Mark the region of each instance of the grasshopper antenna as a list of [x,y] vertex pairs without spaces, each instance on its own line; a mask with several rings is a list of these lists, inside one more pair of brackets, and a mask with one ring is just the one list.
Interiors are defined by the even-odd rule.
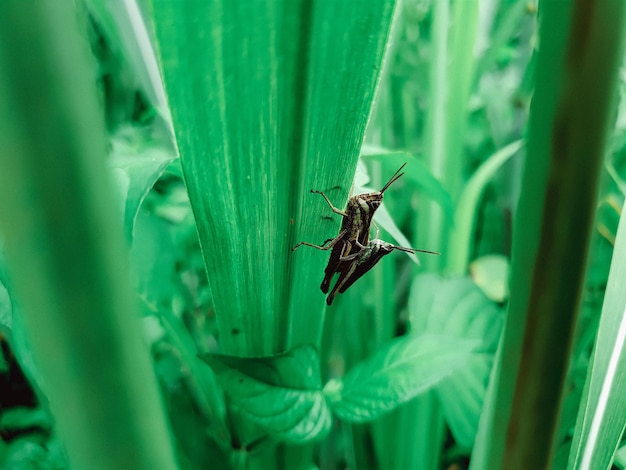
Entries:
[[402,169],[407,165],[406,161],[396,172],[387,183],[379,192],[382,194],[391,184],[401,177],[404,173],[400,173]]
[[393,248],[402,251],[409,253],[423,253],[436,255],[440,255],[442,253],[432,251],[417,249],[402,247],[397,246],[393,246]]

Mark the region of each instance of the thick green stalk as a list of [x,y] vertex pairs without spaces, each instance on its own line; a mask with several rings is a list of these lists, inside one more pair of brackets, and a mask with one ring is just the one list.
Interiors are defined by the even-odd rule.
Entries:
[[540,2],[540,48],[538,57],[535,94],[531,111],[527,158],[514,233],[510,306],[497,382],[497,397],[490,405],[491,418],[482,423],[490,430],[479,451],[480,457],[471,465],[481,469],[513,469],[548,468],[573,329],[580,297],[596,195],[598,175],[604,152],[604,142],[614,104],[615,81],[622,50],[625,3],[620,0],[597,2],[575,0],[568,2]]
[[102,113],[96,98],[94,64],[89,62],[86,38],[79,33],[73,1],[28,2],[5,0],[0,5],[0,222],[11,279],[23,310],[24,322],[60,434],[66,446],[72,469],[174,469],[175,465],[147,347],[144,343],[126,263],[119,215],[113,210],[119,205],[107,184]]

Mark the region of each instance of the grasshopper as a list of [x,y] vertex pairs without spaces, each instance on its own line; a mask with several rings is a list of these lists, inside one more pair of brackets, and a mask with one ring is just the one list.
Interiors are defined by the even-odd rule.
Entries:
[[320,287],[323,293],[328,293],[330,283],[334,274],[341,271],[341,258],[357,253],[369,243],[370,227],[374,213],[382,202],[384,193],[392,183],[401,177],[405,173],[400,173],[406,164],[405,162],[384,186],[381,190],[354,196],[349,199],[343,211],[335,207],[323,192],[311,189],[312,193],[320,194],[325,200],[333,212],[343,216],[340,232],[335,238],[327,240],[320,246],[305,242],[298,243],[293,249],[294,251],[302,245],[309,246],[321,250],[332,250],[325,272],[325,276]]
[[396,250],[412,253],[420,252],[425,253],[439,255],[440,253],[424,250],[402,247],[393,245],[378,238],[378,232],[375,238],[368,242],[367,246],[360,245],[357,241],[357,246],[361,251],[338,258],[340,262],[337,271],[340,275],[336,283],[326,301],[330,307],[337,293],[343,293],[355,282],[380,261],[382,257]]

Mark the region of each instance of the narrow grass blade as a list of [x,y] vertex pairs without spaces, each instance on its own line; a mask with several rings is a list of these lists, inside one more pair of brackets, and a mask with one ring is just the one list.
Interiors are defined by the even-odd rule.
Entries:
[[96,97],[95,78],[85,37],[80,34],[77,19],[87,20],[75,10],[73,1],[41,1],[25,6],[23,2],[11,0],[0,2],[0,222],[8,268],[23,311],[23,319],[58,429],[68,452],[71,468],[99,469],[130,468],[139,470],[175,468],[174,459],[147,347],[143,341],[126,263],[121,225],[115,213],[116,201],[107,181],[103,116]]
[[486,160],[471,177],[465,185],[459,197],[454,219],[455,223],[451,231],[448,246],[447,267],[446,271],[451,274],[463,275],[467,273],[471,244],[474,239],[473,233],[481,197],[486,186],[496,173],[511,157],[517,153],[522,146],[522,141],[516,141],[501,149]]
[[588,377],[589,382],[582,400],[571,450],[568,469],[600,469],[609,468],[626,425],[626,339],[626,290],[624,284],[626,277],[626,219],[622,218],[619,225],[611,268],[605,296],[596,345],[591,366],[592,370]]

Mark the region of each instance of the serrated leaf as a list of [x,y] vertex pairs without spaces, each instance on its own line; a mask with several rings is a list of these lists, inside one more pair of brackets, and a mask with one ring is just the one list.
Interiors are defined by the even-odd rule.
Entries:
[[401,338],[388,344],[367,360],[354,367],[345,377],[329,381],[324,390],[334,414],[348,422],[363,422],[372,420],[428,390],[465,364],[471,352],[478,344],[476,340],[459,340],[439,335],[422,335]]
[[303,345],[279,355],[251,358],[243,358],[232,356],[213,354],[199,356],[211,366],[235,409],[247,419],[265,429],[272,438],[283,441],[301,443],[323,436],[330,429],[331,417],[321,387],[319,359],[317,351],[313,346]]
[[475,437],[489,376],[503,321],[503,313],[499,307],[487,298],[483,292],[467,277],[444,278],[431,274],[424,274],[416,277],[411,288],[409,303],[411,331],[416,334],[434,334],[445,335],[451,340],[466,340],[470,339],[479,341],[480,347],[473,351],[464,367],[437,385],[436,390],[445,417],[458,443],[463,446],[471,446]]

